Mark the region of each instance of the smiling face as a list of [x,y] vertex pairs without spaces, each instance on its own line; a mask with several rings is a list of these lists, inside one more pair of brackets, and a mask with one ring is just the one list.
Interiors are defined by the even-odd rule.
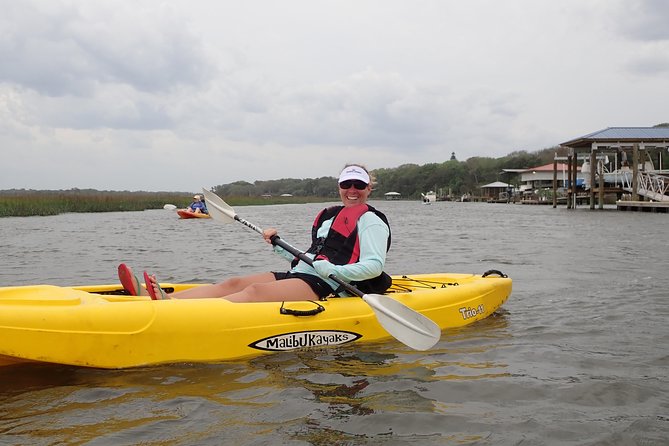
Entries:
[[[372,191],[372,188],[370,184],[365,185],[363,189],[358,189],[353,185],[348,182],[339,183],[339,194],[343,204],[346,207],[354,206],[360,204],[365,204]],[[359,182],[360,186],[366,184],[358,180],[353,180]],[[346,189],[341,186],[350,186]]]
[[338,179],[338,186],[340,197],[344,206],[348,207],[361,204],[365,204],[372,190],[372,180],[367,169],[362,166],[353,164],[348,164],[341,172]]

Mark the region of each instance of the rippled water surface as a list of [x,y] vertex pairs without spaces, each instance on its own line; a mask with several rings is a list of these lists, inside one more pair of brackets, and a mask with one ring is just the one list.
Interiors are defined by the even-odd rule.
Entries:
[[[666,445],[669,437],[669,221],[668,215],[497,204],[461,203],[375,202],[391,221],[394,239],[386,270],[392,274],[434,272],[481,273],[494,267],[514,278],[514,292],[497,315],[462,329],[445,331],[434,350],[415,352],[396,341],[274,354],[237,362],[213,364],[185,364],[116,371],[45,365],[0,367],[0,445],[262,444],[319,445]],[[174,212],[156,211],[0,219],[0,286],[46,283],[60,285],[113,283],[118,262],[155,272],[161,280],[177,282],[209,282],[234,274],[285,268],[284,260],[270,252],[257,234],[238,224],[222,225],[210,220],[178,220]],[[296,246],[308,245],[308,227],[321,205],[237,207],[239,215],[262,227],[276,226],[284,239]]]

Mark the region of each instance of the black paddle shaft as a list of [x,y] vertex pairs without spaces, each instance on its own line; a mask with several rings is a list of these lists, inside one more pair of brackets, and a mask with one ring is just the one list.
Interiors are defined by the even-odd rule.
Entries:
[[[282,240],[278,235],[274,235],[271,239],[272,244],[279,246],[295,256],[309,265],[313,267],[313,260],[304,253],[295,248],[291,245]],[[355,287],[344,281],[332,274],[331,273],[328,277],[336,282],[349,292],[363,298],[364,293]]]
[[[274,235],[270,240],[273,245],[279,246],[295,256],[309,265],[313,267],[313,260],[304,253],[281,239],[278,235]],[[347,291],[360,297],[364,296],[363,292],[357,288],[332,274],[331,273],[328,277],[336,282],[340,285]],[[235,214],[234,219],[255,231],[263,235],[263,230],[259,227],[236,215]]]

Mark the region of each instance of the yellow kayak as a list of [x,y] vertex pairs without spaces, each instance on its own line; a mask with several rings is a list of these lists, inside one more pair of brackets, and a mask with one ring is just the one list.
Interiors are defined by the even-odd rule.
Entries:
[[[32,361],[115,369],[170,363],[227,361],[271,352],[385,339],[391,337],[381,326],[369,305],[359,297],[331,298],[324,301],[248,303],[232,303],[221,298],[153,300],[147,297],[127,296],[119,285],[62,287],[46,285],[0,287],[0,365]],[[387,295],[431,319],[442,329],[464,326],[488,317],[506,301],[512,290],[512,280],[501,274],[480,275],[462,274],[420,274],[393,277],[393,284]],[[168,293],[200,285],[162,283]]]

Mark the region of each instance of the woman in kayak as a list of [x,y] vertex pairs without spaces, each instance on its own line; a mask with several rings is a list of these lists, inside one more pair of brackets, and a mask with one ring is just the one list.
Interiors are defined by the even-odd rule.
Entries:
[[[221,297],[236,302],[293,301],[321,299],[341,292],[338,283],[328,277],[333,275],[349,283],[354,282],[356,286],[365,292],[383,293],[390,285],[390,277],[383,272],[387,251],[390,246],[390,229],[386,216],[366,203],[372,191],[372,179],[367,169],[359,165],[347,165],[341,172],[338,179],[338,188],[342,205],[325,209],[318,214],[312,228],[312,245],[307,251],[307,255],[315,260],[312,267],[275,245],[274,251],[292,261],[291,270],[281,272],[267,272],[231,278],[219,283],[196,287],[166,296],[154,276],[144,273],[146,291],[142,288],[130,269],[124,264],[119,265],[119,277],[127,292],[134,295],[148,291],[153,299],[178,298],[202,298]],[[275,228],[264,229],[263,236],[266,242],[272,244],[272,238],[278,234]]]
[[188,206],[187,211],[194,213],[208,213],[204,201],[201,197],[200,195],[194,195],[193,199],[195,200]]

